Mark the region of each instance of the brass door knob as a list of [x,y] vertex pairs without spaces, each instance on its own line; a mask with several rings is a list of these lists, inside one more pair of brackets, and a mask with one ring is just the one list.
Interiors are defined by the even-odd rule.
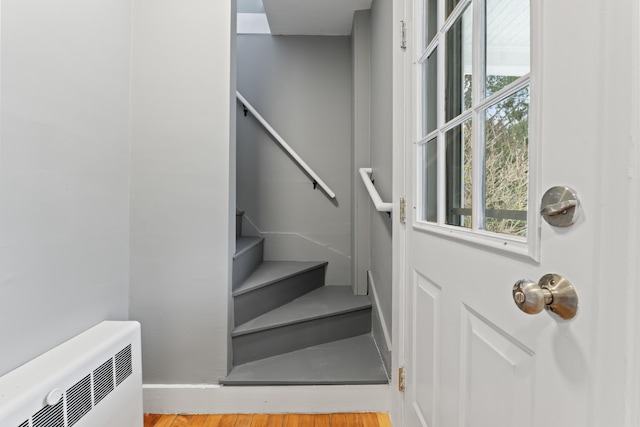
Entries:
[[539,313],[544,309],[558,316],[563,319],[571,319],[576,315],[578,307],[578,297],[574,287],[569,280],[559,274],[545,274],[537,283],[527,279],[518,281],[513,287],[512,292],[513,298],[519,309],[528,314],[535,314]]

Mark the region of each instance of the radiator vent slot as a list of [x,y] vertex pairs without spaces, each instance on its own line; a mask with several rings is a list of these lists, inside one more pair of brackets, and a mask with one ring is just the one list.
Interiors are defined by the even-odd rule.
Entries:
[[68,427],[72,426],[81,418],[92,409],[91,388],[91,378],[89,374],[77,383],[66,391],[67,417]]
[[113,366],[113,357],[95,369],[93,373],[94,387],[94,400],[96,405],[114,389]]
[[118,386],[128,377],[132,374],[132,358],[131,345],[129,345],[117,353],[115,357],[116,373],[116,386]]
[[[138,322],[117,322],[105,321],[64,343],[12,372],[0,377],[0,395],[4,399],[0,421],[0,427],[72,427],[102,425],[110,427],[122,427],[142,424],[142,402],[141,375],[139,367],[140,347],[135,343],[140,341],[140,328]],[[17,389],[19,394],[10,393]],[[103,422],[106,415],[110,419]]]
[[56,405],[50,406],[46,406],[40,410],[32,417],[33,427],[64,427],[63,399],[61,399]]
[[[114,356],[102,364],[71,387],[64,393],[66,404],[66,424],[64,417],[65,407],[62,399],[55,406],[46,406],[31,417],[32,427],[72,427],[96,405],[132,374],[133,369],[132,350],[130,343]],[[29,419],[17,427],[30,427]],[[92,390],[94,403],[92,405]],[[115,364],[115,378],[114,375],[114,362]]]

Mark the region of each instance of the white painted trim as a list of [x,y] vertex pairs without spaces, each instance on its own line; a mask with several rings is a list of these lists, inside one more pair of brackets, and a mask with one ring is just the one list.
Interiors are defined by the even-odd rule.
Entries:
[[[408,92],[411,86],[411,53],[418,42],[413,26],[412,1],[396,0],[393,4],[393,39],[392,73],[393,77],[392,90],[392,130],[393,200],[395,204],[402,197],[412,198],[412,194],[407,193],[408,188],[405,175],[407,157],[412,151],[413,134],[406,131],[411,129],[408,124],[412,122],[413,118],[405,113],[407,105],[415,94]],[[404,394],[398,391],[398,372],[405,362],[405,328],[404,324],[406,280],[405,256],[407,223],[401,223],[397,214],[392,217],[392,307],[391,388],[391,423],[396,426],[403,426],[405,407]],[[400,48],[400,21],[406,22],[406,36],[408,44],[406,51]],[[407,208],[407,219],[413,218],[414,212]]]
[[213,384],[144,384],[143,389],[143,405],[145,413],[174,413],[191,414],[214,413],[321,413],[344,412],[390,412],[390,385],[317,386],[224,386]]
[[[625,427],[631,427],[640,425],[640,372],[640,338],[637,332],[640,328],[640,316],[636,310],[640,303],[640,291],[637,286],[640,281],[640,264],[636,262],[630,262],[628,266],[627,299],[627,331],[626,335],[627,357],[629,364],[626,388],[625,417]],[[632,81],[631,90],[633,95],[631,113],[632,121],[631,125],[630,176],[630,217],[637,217],[640,207],[640,82],[640,5],[635,1],[632,6],[633,33],[632,42],[632,47],[634,54],[632,65]],[[640,227],[637,221],[630,221],[630,239],[628,252],[633,260],[637,260],[640,255]]]
[[367,271],[367,276],[369,285],[370,293],[373,298],[373,308],[377,313],[378,317],[380,321],[384,337],[387,349],[392,349],[392,343],[389,329],[387,323],[381,310],[379,300],[376,289],[375,283],[371,271]]
[[412,225],[415,231],[426,232],[448,238],[452,238],[490,248],[531,258],[536,259],[531,255],[528,243],[524,239],[512,236],[478,230],[476,231],[461,227],[448,225],[438,225],[414,221]]

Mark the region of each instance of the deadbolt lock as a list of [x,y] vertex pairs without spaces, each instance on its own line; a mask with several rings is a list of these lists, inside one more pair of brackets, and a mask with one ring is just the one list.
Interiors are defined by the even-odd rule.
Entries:
[[580,203],[576,192],[572,188],[564,186],[556,186],[549,189],[544,195],[542,199],[540,213],[545,220],[551,225],[557,227],[567,227],[573,224],[577,221],[579,214]]

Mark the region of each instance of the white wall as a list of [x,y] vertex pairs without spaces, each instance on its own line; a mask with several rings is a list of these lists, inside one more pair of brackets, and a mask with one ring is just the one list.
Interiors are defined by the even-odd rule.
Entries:
[[129,92],[131,2],[127,0],[3,0],[1,4],[1,37],[0,238],[0,375],[14,368],[104,319],[127,319],[129,183]]
[[238,105],[238,205],[266,239],[265,259],[328,261],[327,284],[351,285],[351,218],[351,46],[349,37],[242,35],[238,38],[238,90],[336,193],[336,200],[331,200],[320,190],[313,190],[312,182],[270,137],[251,115],[244,117]]
[[231,34],[235,34],[235,1],[136,0],[134,4],[132,88],[131,95],[132,121],[131,182],[131,318],[142,323],[143,377],[145,383],[215,383],[227,371],[228,309],[231,257],[233,246],[231,221],[235,219],[234,180],[235,132],[229,123],[235,123],[235,72]]

